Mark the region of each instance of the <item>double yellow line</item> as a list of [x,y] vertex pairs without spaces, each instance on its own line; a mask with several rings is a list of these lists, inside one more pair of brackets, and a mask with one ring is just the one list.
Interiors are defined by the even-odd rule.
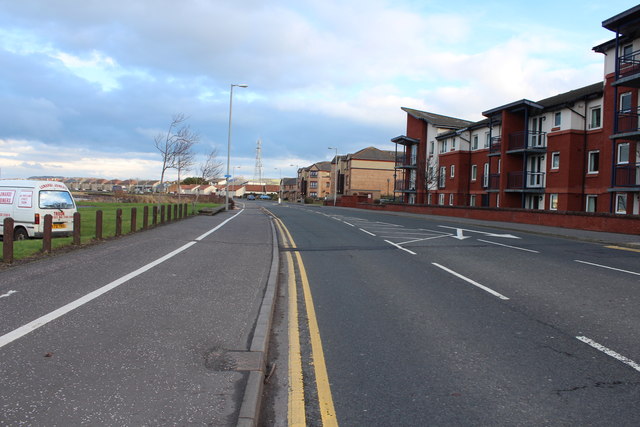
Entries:
[[[299,251],[286,251],[286,257],[288,266],[289,322],[288,332],[289,338],[289,385],[288,408],[288,420],[289,426],[306,426],[304,386],[300,340],[298,304],[298,292],[292,252],[294,254],[302,285],[311,344],[311,349],[320,411],[323,427],[338,426],[326,366],[316,315],[306,270]],[[297,249],[296,245],[290,233],[281,220],[271,213],[278,228],[284,248]]]

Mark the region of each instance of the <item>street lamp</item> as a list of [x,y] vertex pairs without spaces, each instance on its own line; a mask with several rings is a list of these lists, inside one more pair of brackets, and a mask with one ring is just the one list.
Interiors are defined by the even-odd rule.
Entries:
[[227,185],[226,186],[225,207],[225,211],[228,211],[229,203],[229,185],[231,176],[230,173],[230,165],[231,145],[232,123],[232,108],[233,92],[233,88],[236,87],[246,88],[249,86],[246,84],[230,84],[230,101],[229,114],[228,137],[228,144],[227,159],[226,174],[225,176]]
[[336,206],[337,195],[338,177],[338,151],[337,147],[328,147],[328,149],[332,149],[335,150],[335,158],[336,164],[335,171],[334,192],[333,205]]

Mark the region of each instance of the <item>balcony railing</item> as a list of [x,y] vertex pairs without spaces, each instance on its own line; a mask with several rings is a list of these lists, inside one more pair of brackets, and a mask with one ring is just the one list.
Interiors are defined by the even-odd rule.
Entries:
[[409,156],[407,156],[403,154],[400,154],[396,156],[396,168],[409,167],[416,167],[417,165],[417,155],[413,154]]
[[520,131],[509,134],[509,141],[508,150],[512,151],[519,150],[527,150],[546,149],[546,132],[538,131]]
[[640,116],[638,109],[634,111],[621,111],[617,113],[617,120],[616,133],[623,133],[636,132],[640,130],[639,118]]
[[621,56],[618,59],[619,77],[626,77],[635,74],[640,73],[640,51],[635,51],[630,54]]
[[545,188],[545,173],[541,172],[529,172],[518,171],[514,172],[509,172],[508,175],[507,189],[528,189]]
[[501,151],[501,136],[493,136],[495,137],[491,137],[489,152],[491,154],[499,154]]
[[415,192],[416,190],[415,182],[408,182],[408,183],[403,180],[396,180],[395,185],[395,191],[402,192]]
[[482,181],[482,188],[490,190],[495,190],[499,189],[499,185],[500,175],[499,173],[496,174],[482,175],[481,179]]
[[617,165],[615,168],[615,185],[621,187],[631,187],[640,186],[640,163],[633,163],[626,165]]

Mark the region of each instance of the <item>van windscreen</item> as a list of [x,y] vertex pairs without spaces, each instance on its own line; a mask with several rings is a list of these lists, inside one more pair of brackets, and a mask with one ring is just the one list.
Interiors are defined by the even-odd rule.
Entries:
[[70,193],[65,191],[61,191],[41,190],[39,198],[39,207],[42,209],[71,209],[75,207],[73,200]]

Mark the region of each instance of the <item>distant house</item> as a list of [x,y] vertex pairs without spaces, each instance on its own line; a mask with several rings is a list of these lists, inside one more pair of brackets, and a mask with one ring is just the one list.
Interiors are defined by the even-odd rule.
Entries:
[[387,151],[372,147],[368,147],[354,153],[338,157],[338,166],[336,171],[336,158],[332,160],[333,169],[331,173],[331,191],[336,190],[333,186],[337,184],[337,194],[367,196],[372,199],[378,199],[382,197],[392,197],[394,188],[394,178],[396,158],[395,151]]
[[308,167],[299,169],[299,189],[302,197],[307,197],[316,199],[325,198],[330,195],[330,187],[332,164],[328,161],[315,163]]

